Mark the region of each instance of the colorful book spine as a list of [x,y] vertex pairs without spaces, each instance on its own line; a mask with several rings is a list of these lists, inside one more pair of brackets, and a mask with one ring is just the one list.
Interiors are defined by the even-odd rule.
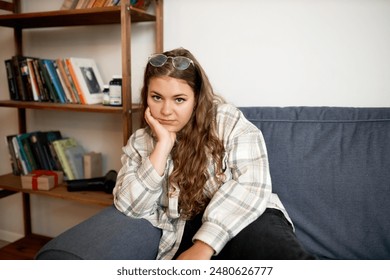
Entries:
[[22,174],[22,169],[18,160],[16,152],[14,148],[13,142],[13,138],[17,137],[15,136],[17,135],[10,135],[6,136],[6,142],[7,144],[11,162],[12,172],[14,175],[18,175]]
[[51,82],[54,88],[58,99],[60,103],[67,103],[67,102],[63,88],[58,76],[53,60],[47,59],[42,59],[43,63],[46,67],[48,73],[50,77]]
[[69,144],[69,139],[61,139],[63,140],[59,140],[53,141],[53,145],[64,172],[67,180],[71,180],[74,179],[74,175],[73,174],[70,166],[65,153],[66,146],[70,145]]
[[20,164],[21,169],[21,173],[24,175],[28,174],[29,172],[27,165],[22,155],[21,154],[21,150],[19,144],[18,137],[16,136],[12,138],[12,142],[14,147],[15,155],[19,164]]
[[70,59],[65,59],[66,63],[68,69],[72,79],[75,87],[77,91],[79,98],[81,104],[87,104],[83,94],[83,91],[79,82],[78,81],[77,75],[73,67],[72,63]]
[[8,84],[9,90],[10,99],[13,100],[20,100],[19,91],[18,93],[17,78],[15,72],[15,70],[13,66],[12,61],[11,59],[6,59],[5,62],[7,77]]

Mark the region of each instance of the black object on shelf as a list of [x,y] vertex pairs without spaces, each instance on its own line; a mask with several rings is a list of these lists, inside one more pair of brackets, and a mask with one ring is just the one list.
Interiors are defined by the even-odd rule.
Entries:
[[103,191],[107,193],[111,194],[116,183],[117,173],[115,170],[110,170],[105,176],[101,177],[86,179],[68,180],[67,183],[67,189],[69,192],[82,191]]

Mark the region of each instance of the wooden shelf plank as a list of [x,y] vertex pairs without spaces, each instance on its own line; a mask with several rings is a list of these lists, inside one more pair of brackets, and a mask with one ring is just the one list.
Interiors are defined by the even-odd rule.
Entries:
[[1,10],[10,11],[12,12],[13,11],[14,7],[13,3],[8,2],[4,1],[0,1],[0,8]]
[[48,191],[41,190],[37,190],[23,189],[21,185],[21,181],[20,176],[16,176],[11,174],[7,174],[0,176],[0,188],[11,191],[12,191],[52,197],[62,199],[77,201],[83,203],[91,204],[95,204],[103,206],[109,206],[113,204],[113,195],[100,191],[91,191],[69,192],[67,191],[66,184],[62,184]]
[[22,238],[12,243],[7,245],[0,249],[0,260],[33,260],[35,256],[42,246],[44,246],[52,238],[39,235],[33,234]]
[[[101,104],[93,105],[71,104],[67,104],[44,102],[32,102],[24,101],[4,100],[0,100],[0,107],[20,108],[31,109],[53,110],[70,111],[88,112],[109,113],[117,113],[119,114],[123,112],[123,108],[121,107],[109,106],[105,106]],[[138,104],[132,104],[132,112],[136,112],[141,110],[141,106]]]
[[[63,10],[43,12],[13,14],[1,15],[0,18],[0,26],[25,29],[26,28],[58,27],[71,26],[91,25],[114,24],[119,24],[121,21],[120,15],[121,15],[121,6],[116,6],[114,7],[93,8],[85,9],[81,9]],[[156,20],[155,16],[147,13],[142,10],[130,7],[131,19],[132,22],[147,22]]]

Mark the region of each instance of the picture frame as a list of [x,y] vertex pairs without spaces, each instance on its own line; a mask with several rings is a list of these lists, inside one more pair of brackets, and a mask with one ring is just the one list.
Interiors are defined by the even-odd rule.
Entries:
[[95,60],[88,58],[78,58],[72,57],[68,59],[69,62],[68,67],[73,79],[79,95],[81,100],[83,104],[98,104],[103,102],[103,90],[104,84],[99,71],[96,64]]

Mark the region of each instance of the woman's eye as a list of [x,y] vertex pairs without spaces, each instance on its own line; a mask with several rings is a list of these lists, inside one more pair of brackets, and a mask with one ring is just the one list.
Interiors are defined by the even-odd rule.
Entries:
[[153,98],[152,99],[156,101],[160,101],[161,99],[161,97],[160,96],[155,95],[151,97]]
[[177,98],[176,101],[178,103],[182,103],[186,100],[182,98],[181,98]]

